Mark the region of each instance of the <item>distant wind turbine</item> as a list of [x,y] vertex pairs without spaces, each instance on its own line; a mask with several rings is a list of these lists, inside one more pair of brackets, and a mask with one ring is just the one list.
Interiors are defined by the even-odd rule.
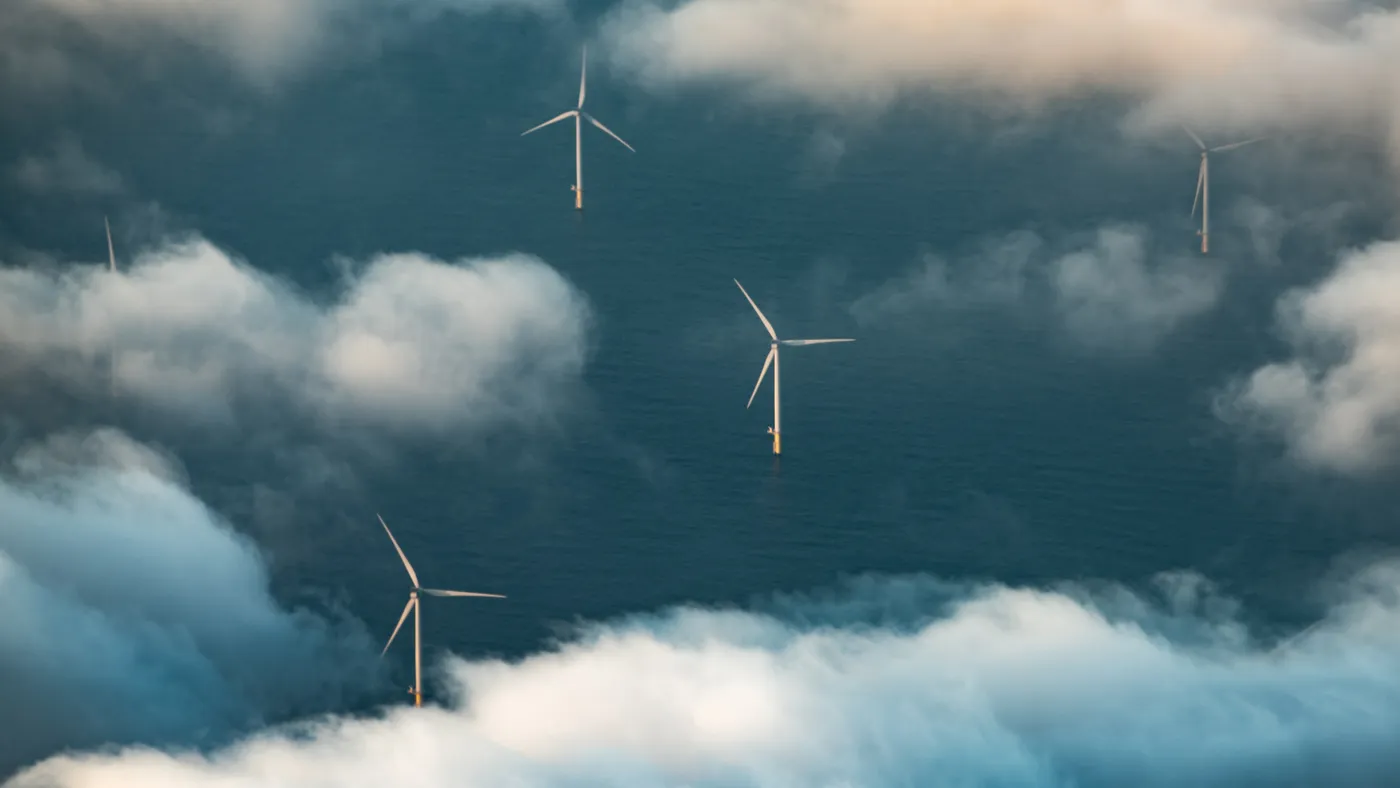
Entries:
[[586,92],[586,46],[583,51],[582,68],[579,97],[577,107],[521,133],[524,136],[559,121],[572,117],[575,121],[576,153],[576,181],[573,187],[576,196],[575,205],[576,209],[583,210],[582,166],[581,161],[581,121],[585,119],[635,153],[635,149],[619,136],[591,115],[583,111]]
[[409,691],[414,697],[414,706],[421,706],[422,693],[421,670],[421,601],[420,594],[442,597],[469,597],[506,598],[501,595],[450,590],[422,588],[413,568],[382,517],[377,515],[380,522],[386,531],[413,584],[408,601],[394,630],[381,653],[381,657],[385,654],[411,611],[414,613],[415,622],[414,627],[414,685]]
[[109,268],[110,272],[115,273],[117,269],[110,225],[108,218],[104,215],[104,224],[106,231],[107,243],[109,251]]
[[1194,218],[1197,205],[1202,207],[1202,226],[1198,233],[1201,237],[1201,250],[1203,254],[1208,253],[1209,243],[1209,154],[1233,150],[1262,140],[1264,138],[1256,138],[1207,149],[1205,142],[1189,128],[1183,127],[1186,132],[1199,147],[1201,159],[1195,198],[1193,199],[1192,216]]
[[780,340],[771,324],[736,278],[736,284],[755,311],[771,338],[770,350],[765,360],[764,365],[746,408],[751,406],[771,364],[774,372],[774,383],[773,387],[774,407],[773,425],[768,431],[773,437],[773,454],[781,455],[781,418],[779,346],[802,346],[831,343],[852,342],[856,340],[848,338],[826,339],[794,339]]
[[[113,241],[108,219],[104,214],[104,223],[109,253],[109,272],[113,274],[117,272]],[[115,340],[109,356],[109,392],[115,396],[116,382],[116,362],[117,364]]]

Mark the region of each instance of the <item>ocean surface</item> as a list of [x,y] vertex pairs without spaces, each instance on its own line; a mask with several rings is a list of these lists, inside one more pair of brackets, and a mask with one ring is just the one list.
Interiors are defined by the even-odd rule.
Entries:
[[[581,385],[552,425],[400,441],[383,461],[356,463],[351,487],[288,485],[267,473],[250,435],[200,435],[129,403],[84,410],[83,402],[31,405],[13,431],[37,436],[49,424],[112,423],[173,448],[198,493],[256,539],[272,563],[277,594],[289,603],[338,606],[387,638],[409,585],[374,516],[383,513],[427,584],[508,594],[508,601],[429,600],[423,621],[429,653],[518,656],[543,648],[568,625],[684,603],[732,604],[833,586],[854,575],[921,573],[957,580],[1042,584],[1113,581],[1141,587],[1160,571],[1197,570],[1239,599],[1260,628],[1294,626],[1317,612],[1311,588],[1341,561],[1400,545],[1394,487],[1296,472],[1272,443],[1244,440],[1215,415],[1216,396],[1232,379],[1284,354],[1272,314],[1280,292],[1325,276],[1339,247],[1376,236],[1388,208],[1363,201],[1325,240],[1285,226],[1263,262],[1257,232],[1240,219],[1252,200],[1299,209],[1339,198],[1324,179],[1297,191],[1288,158],[1263,150],[1212,162],[1216,222],[1210,263],[1229,269],[1222,303],[1143,350],[1099,350],[1064,336],[1046,309],[933,304],[889,319],[861,320],[856,300],[915,270],[928,252],[974,266],[986,244],[1029,230],[1057,244],[1120,223],[1147,227],[1153,255],[1191,255],[1197,242],[1188,212],[1197,159],[1189,140],[1143,142],[1120,132],[1121,106],[1095,101],[1007,115],[948,101],[900,102],[873,116],[850,117],[718,91],[646,92],[594,62],[587,108],[638,149],[634,155],[594,129],[584,128],[585,211],[572,209],[572,131],[565,122],[523,138],[519,132],[571,107],[578,86],[577,38],[519,17],[486,20],[448,20],[408,41],[387,40],[378,56],[312,71],[270,94],[228,89],[218,74],[193,69],[176,89],[143,90],[62,117],[95,157],[120,170],[132,195],[101,204],[7,198],[5,241],[68,259],[102,260],[101,214],[110,213],[123,259],[170,229],[190,230],[318,298],[330,298],[340,274],[335,260],[410,249],[448,260],[522,252],[542,257],[586,294],[592,310],[591,351]],[[770,454],[771,383],[744,409],[768,345],[763,329],[732,281],[737,277],[786,337],[856,337],[856,343],[783,352],[784,457]],[[39,138],[40,127],[12,117],[4,143],[19,148]]]

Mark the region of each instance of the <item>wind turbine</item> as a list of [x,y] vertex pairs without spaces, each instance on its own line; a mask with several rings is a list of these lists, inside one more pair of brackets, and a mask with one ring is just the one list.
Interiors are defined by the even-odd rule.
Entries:
[[762,370],[746,408],[750,407],[764,379],[771,363],[774,373],[774,424],[768,431],[773,437],[773,454],[781,455],[781,420],[779,346],[802,346],[831,343],[852,342],[856,340],[847,338],[829,339],[794,339],[780,340],[771,324],[736,278],[736,284],[757,314],[771,338],[771,345]]
[[385,655],[411,610],[415,617],[414,632],[415,643],[414,650],[414,685],[409,691],[414,697],[414,706],[421,706],[422,693],[421,672],[421,594],[442,597],[471,597],[506,598],[502,595],[448,590],[422,588],[413,568],[382,517],[377,515],[405,567],[413,585],[408,602],[392,634],[381,652],[381,657]]
[[576,153],[576,181],[572,188],[576,194],[575,208],[582,211],[583,201],[581,150],[581,122],[585,119],[635,153],[635,149],[619,136],[591,115],[583,111],[586,92],[586,46],[583,51],[582,69],[579,95],[577,107],[563,113],[522,133],[523,136],[562,120],[572,117],[575,121]]
[[111,273],[116,273],[116,263],[113,243],[108,218],[104,215],[104,224],[106,231],[107,244],[109,249],[109,269]]
[[1202,207],[1202,226],[1198,233],[1202,238],[1201,250],[1203,254],[1208,253],[1209,223],[1209,154],[1233,150],[1259,141],[1264,138],[1256,138],[1212,148],[1208,148],[1202,139],[1188,128],[1182,127],[1185,131],[1199,147],[1201,159],[1195,198],[1193,199],[1192,214],[1194,219],[1197,203]]
[[[117,270],[113,242],[108,219],[104,214],[104,223],[109,253],[109,272],[115,274]],[[116,380],[116,365],[117,361],[115,343],[114,341],[109,358],[109,393],[115,396]]]

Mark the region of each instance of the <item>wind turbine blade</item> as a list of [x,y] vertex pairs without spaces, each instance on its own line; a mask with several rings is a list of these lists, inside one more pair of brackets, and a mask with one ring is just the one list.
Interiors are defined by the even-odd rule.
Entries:
[[116,265],[114,249],[110,227],[107,217],[104,215],[104,225],[106,229],[106,236],[109,249],[109,270],[114,273],[116,272]]
[[751,406],[773,360],[776,349],[770,348],[770,352],[766,357],[761,373],[751,395],[750,399],[746,405],[746,409]]
[[486,593],[468,592],[450,590],[434,589],[421,589],[423,593],[440,597],[472,597],[495,598],[507,598],[503,595]]
[[611,136],[630,150],[635,153],[635,149],[619,136],[610,130],[594,117],[587,113],[582,113],[584,117],[601,130]]
[[1191,137],[1202,150],[1206,150],[1206,145],[1201,138],[1197,135],[1189,128],[1185,126],[1182,126],[1183,130]]
[[736,278],[735,281],[739,288],[760,318],[765,327],[773,340],[777,340],[777,335],[771,324],[761,311],[753,300],[739,282]]
[[385,654],[397,635],[416,602],[416,598],[410,598],[402,613],[400,618],[390,637],[381,652],[381,658]]
[[522,133],[521,137],[557,122],[573,116],[577,113],[577,110],[569,110],[554,118],[538,125]]
[[780,340],[780,344],[791,346],[802,346],[833,343],[853,342],[855,339],[845,338],[833,338],[829,339],[808,339]]
[[1235,149],[1264,140],[1266,138],[1260,137],[1225,145],[1210,149],[1210,152],[1221,152]]
[[1194,218],[1200,199],[1206,170],[1204,160],[1198,174],[1198,178],[1195,195],[1193,202],[1191,213],[1191,217]]
[[385,522],[381,515],[376,515],[389,536],[411,579],[415,588],[419,587],[419,581],[413,568]]
[[580,90],[577,108],[581,110],[584,105],[586,92],[586,72],[587,66],[586,45],[584,45],[582,51],[582,68],[581,75]]

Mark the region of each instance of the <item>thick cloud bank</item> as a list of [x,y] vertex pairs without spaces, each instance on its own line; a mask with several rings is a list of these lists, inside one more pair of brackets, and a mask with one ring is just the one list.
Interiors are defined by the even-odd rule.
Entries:
[[78,266],[60,270],[0,269],[0,350],[23,366],[85,386],[148,402],[186,416],[208,420],[234,419],[242,406],[293,407],[333,428],[346,423],[403,430],[471,429],[504,422],[530,424],[549,419],[584,365],[589,312],[584,297],[547,264],[526,255],[445,263],[417,254],[382,255],[355,269],[334,304],[322,304],[197,238],[157,249],[114,275],[103,266]]
[[860,297],[851,305],[851,312],[862,324],[877,325],[908,319],[924,313],[1048,305],[1064,332],[1084,347],[1132,353],[1148,349],[1180,325],[1216,305],[1226,283],[1221,267],[1184,255],[1149,255],[1149,236],[1143,228],[1132,226],[1105,226],[1083,241],[1050,244],[1037,234],[1024,232],[984,242],[976,252],[956,261],[928,253],[916,268]]
[[447,709],[400,709],[375,720],[331,720],[267,734],[206,757],[135,749],[109,755],[60,757],[19,776],[9,788],[312,786],[772,786],[815,785],[1138,786],[1379,785],[1400,769],[1400,569],[1376,566],[1353,582],[1322,622],[1283,643],[1258,643],[1233,616],[1234,608],[1194,576],[1165,577],[1155,603],[1119,590],[1096,594],[989,587],[957,590],[924,580],[872,581],[823,601],[791,600],[766,613],[687,609],[595,628],[574,642],[518,663],[454,662],[447,671],[459,700]]
[[687,0],[674,4],[644,0],[625,4],[606,29],[619,62],[648,82],[716,81],[744,85],[767,95],[796,96],[828,106],[864,105],[908,93],[939,91],[1032,103],[1102,92],[1143,101],[1148,121],[1185,120],[1234,129],[1310,127],[1314,130],[1388,133],[1400,153],[1400,95],[1392,78],[1400,64],[1400,13],[1393,4],[1345,0],[986,0],[975,2],[932,2],[922,0]]
[[0,478],[0,744],[0,773],[63,748],[135,741],[188,743],[212,739],[276,716],[332,707],[342,701],[340,690],[372,679],[358,633],[307,613],[282,610],[270,596],[266,570],[257,549],[186,491],[166,457],[116,432],[60,436],[22,451]]
[[1295,351],[1295,359],[1263,366],[1228,389],[1219,406],[1224,418],[1262,429],[1282,439],[1296,458],[1309,465],[1341,472],[1367,472],[1392,464],[1400,451],[1400,242],[1383,242],[1346,254],[1335,272],[1316,286],[1291,292],[1281,299],[1278,309],[1283,332]]

